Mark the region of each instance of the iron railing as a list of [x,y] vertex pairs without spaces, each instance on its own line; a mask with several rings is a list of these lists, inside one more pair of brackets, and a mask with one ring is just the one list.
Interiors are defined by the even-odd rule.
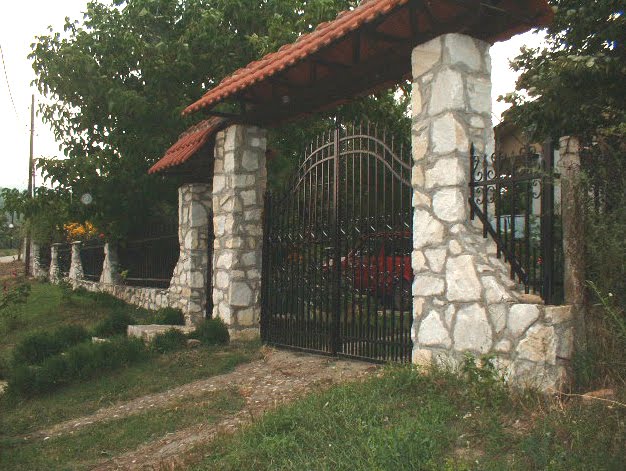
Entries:
[[99,281],[102,273],[105,255],[104,254],[104,241],[93,239],[84,242],[81,246],[80,254],[84,278],[91,281]]
[[411,264],[411,158],[408,144],[396,141],[372,125],[348,125],[337,128],[318,137],[308,149],[288,188],[281,194],[270,194],[266,197],[261,328],[262,338],[271,344],[377,361],[410,361],[412,346],[411,338],[412,308],[411,284],[413,279]]
[[120,268],[126,285],[164,288],[168,288],[175,267],[179,257],[178,227],[174,226],[154,226],[145,231],[144,234],[119,243],[119,258]]
[[59,273],[62,278],[65,278],[69,276],[69,274],[71,263],[71,259],[72,245],[68,243],[63,244],[59,244],[57,250],[58,258],[57,258]]
[[470,155],[471,162],[470,179],[470,216],[473,221],[477,216],[482,223],[484,237],[491,236],[497,245],[497,256],[510,264],[510,278],[522,284],[526,293],[532,292],[541,296],[547,304],[557,304],[562,301],[563,293],[562,244],[560,221],[554,212],[553,160],[554,150],[551,143],[547,142],[539,153],[532,147],[523,148],[518,155],[493,154],[489,156],[477,153],[472,145]]
[[39,246],[39,254],[38,252],[39,260],[39,265],[41,269],[47,272],[49,271],[51,260],[51,248],[49,244],[43,244]]

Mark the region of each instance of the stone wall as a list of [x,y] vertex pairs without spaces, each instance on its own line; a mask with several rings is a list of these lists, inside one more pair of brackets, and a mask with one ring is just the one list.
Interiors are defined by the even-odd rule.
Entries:
[[491,117],[490,57],[488,44],[460,34],[447,34],[414,48],[412,56],[413,83],[412,100],[413,204],[414,208],[412,265],[415,274],[414,285],[413,361],[422,364],[435,361],[456,362],[467,352],[476,355],[493,354],[502,370],[515,382],[535,385],[543,389],[561,387],[566,379],[565,367],[572,350],[571,308],[547,308],[541,305],[521,304],[519,290],[509,278],[509,267],[496,257],[496,243],[482,237],[482,231],[469,220],[469,147],[472,142],[479,152],[492,153],[494,144]]
[[81,287],[92,292],[104,292],[109,294],[128,303],[145,309],[156,310],[166,307],[171,307],[169,290],[165,289],[138,287],[115,284],[108,284],[83,280],[70,280],[74,288]]
[[80,255],[82,242],[77,241],[72,243],[71,252],[71,262],[68,277],[71,280],[83,280],[84,276],[81,257]]
[[174,271],[169,290],[169,297],[172,307],[180,308],[185,315],[187,324],[195,324],[205,317],[207,306],[209,248],[209,226],[212,216],[212,196],[211,185],[207,183],[183,184],[179,189],[179,227],[178,231],[180,247],[180,256]]
[[262,240],[263,234],[262,223],[264,194],[267,180],[265,164],[266,135],[264,130],[252,126],[233,125],[218,134],[216,138],[213,189],[213,222],[215,238],[213,257],[213,317],[219,317],[228,325],[232,337],[250,337],[259,335],[260,315]]
[[60,244],[51,244],[51,257],[49,271],[49,279],[51,283],[56,283],[60,281],[61,277],[60,268],[58,262],[58,249]]

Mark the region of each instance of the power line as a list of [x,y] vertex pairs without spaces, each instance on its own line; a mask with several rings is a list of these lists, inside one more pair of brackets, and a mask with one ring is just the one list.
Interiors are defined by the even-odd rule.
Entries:
[[6,64],[5,61],[3,52],[1,44],[0,45],[0,55],[1,57],[4,70],[5,79],[6,81],[12,105],[17,118],[20,119],[20,118],[15,105],[11,89],[8,77]]

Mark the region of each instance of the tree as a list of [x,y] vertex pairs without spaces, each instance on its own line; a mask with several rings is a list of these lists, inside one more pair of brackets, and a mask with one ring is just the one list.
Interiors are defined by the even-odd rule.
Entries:
[[541,139],[549,137],[557,138],[564,135],[575,135],[584,137],[611,136],[623,137],[626,133],[626,88],[623,83],[626,78],[626,21],[623,10],[615,0],[552,0],[555,10],[554,22],[547,29],[547,46],[534,49],[523,49],[521,54],[511,64],[514,70],[521,73],[516,86],[516,91],[502,98],[513,105],[504,117],[521,125],[535,138]]
[[[320,22],[334,18],[337,12],[352,5],[348,0],[167,0],[115,0],[112,5],[93,1],[88,3],[82,21],[73,21],[67,18],[63,33],[52,31],[36,38],[31,55],[38,88],[48,99],[39,109],[62,144],[67,159],[47,159],[38,163],[46,178],[57,191],[75,195],[67,209],[69,218],[87,217],[110,236],[122,237],[151,219],[163,218],[163,212],[175,218],[177,180],[146,175],[146,171],[186,127],[199,117],[181,118],[180,111],[234,70],[311,30]],[[86,191],[93,195],[93,204],[85,208],[76,202]]]
[[556,10],[554,22],[547,30],[547,46],[539,49],[526,49],[511,63],[514,70],[521,72],[515,92],[503,98],[512,105],[504,117],[524,127],[535,140],[571,135],[579,137],[583,145],[582,164],[584,174],[579,190],[586,207],[584,226],[586,249],[586,275],[602,289],[614,293],[622,306],[626,306],[626,242],[624,236],[626,229],[626,89],[626,21],[622,3],[611,0],[552,0]]

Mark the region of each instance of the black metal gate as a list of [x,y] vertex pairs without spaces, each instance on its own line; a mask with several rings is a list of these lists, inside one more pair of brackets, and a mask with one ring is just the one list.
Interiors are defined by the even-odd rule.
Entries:
[[406,143],[395,140],[371,125],[343,125],[317,138],[308,149],[287,191],[279,195],[268,194],[266,198],[261,332],[264,340],[271,344],[379,361],[410,361],[412,312],[411,284],[413,279],[411,264],[412,237],[411,174],[410,148]]

